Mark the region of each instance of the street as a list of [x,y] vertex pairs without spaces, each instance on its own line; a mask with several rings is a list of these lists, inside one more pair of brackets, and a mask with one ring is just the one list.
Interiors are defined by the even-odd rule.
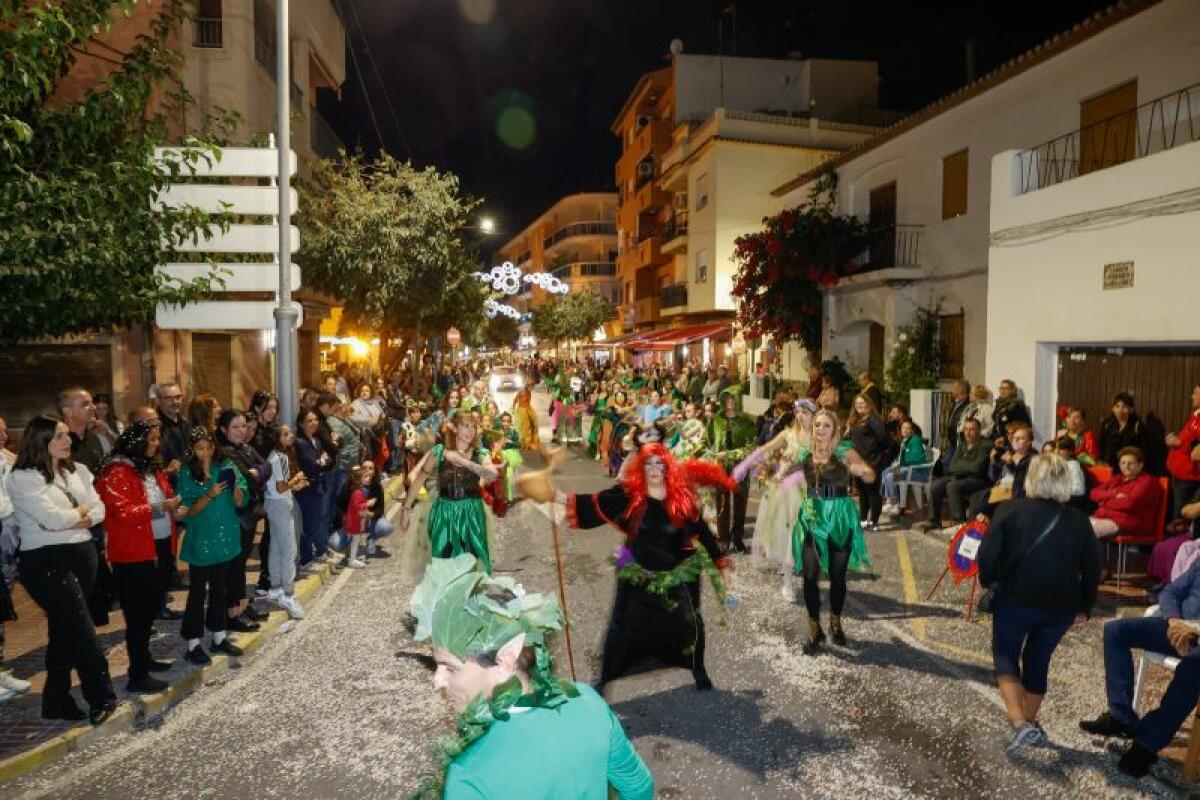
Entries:
[[[967,587],[943,589],[934,604],[919,601],[940,573],[944,550],[942,540],[910,532],[868,534],[875,575],[853,578],[846,622],[850,645],[813,658],[800,654],[807,623],[801,606],[784,601],[775,571],[756,568],[747,556],[739,558],[735,590],[743,602],[728,612],[726,627],[708,592],[709,668],[717,691],[697,694],[685,670],[659,671],[617,681],[607,697],[655,777],[658,798],[925,797],[1176,797],[1185,791],[1174,768],[1161,767],[1139,783],[1117,775],[1114,758],[1075,728],[1078,720],[1103,708],[1100,618],[1072,631],[1055,655],[1043,721],[1054,745],[1011,762],[1003,753],[1010,734],[991,680],[988,624],[965,622],[962,613]],[[431,764],[427,749],[453,719],[432,685],[427,646],[414,643],[403,625],[411,586],[398,556],[340,576],[309,608],[308,618],[273,639],[240,666],[130,734],[116,734],[3,787],[0,797],[107,800],[148,798],[245,797],[387,798],[406,796]],[[619,540],[613,530],[563,533],[568,605],[579,680],[593,680],[614,587],[607,556]],[[543,512],[523,501],[502,522],[494,556],[497,569],[538,590],[555,590],[552,533]],[[574,453],[556,480],[566,491],[592,491],[608,485],[596,464]],[[569,669],[560,636],[557,661],[561,673]]]

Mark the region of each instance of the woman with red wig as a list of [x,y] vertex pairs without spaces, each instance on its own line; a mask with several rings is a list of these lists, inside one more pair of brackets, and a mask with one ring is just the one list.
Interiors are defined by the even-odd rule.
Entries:
[[616,599],[605,639],[598,692],[610,681],[640,669],[641,662],[650,661],[652,666],[673,666],[691,669],[698,691],[713,688],[704,664],[705,634],[700,611],[700,577],[707,573],[723,586],[720,576],[728,577],[731,567],[702,516],[696,487],[710,485],[728,491],[736,485],[717,465],[693,460],[677,462],[663,444],[655,442],[642,445],[628,464],[621,482],[598,494],[566,494],[556,490],[555,500],[566,505],[568,520],[573,528],[590,529],[610,524],[625,535],[625,546],[618,551]]

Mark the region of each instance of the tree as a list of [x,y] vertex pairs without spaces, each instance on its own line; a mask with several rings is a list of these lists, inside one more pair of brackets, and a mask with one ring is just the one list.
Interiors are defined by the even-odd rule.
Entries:
[[890,363],[886,372],[886,387],[890,396],[899,402],[908,403],[911,389],[936,389],[941,376],[944,357],[944,349],[940,334],[941,304],[940,299],[931,307],[920,307],[916,309],[912,322],[900,328],[897,334]]
[[344,319],[381,332],[384,339],[388,330],[413,330],[419,341],[422,332],[455,324],[468,341],[482,319],[483,292],[471,275],[475,262],[464,236],[468,215],[479,202],[460,193],[458,177],[431,167],[420,169],[384,153],[374,162],[355,156],[315,162],[311,178],[299,184],[301,200],[299,221],[304,233],[298,259],[307,286],[331,294],[344,302]]
[[814,360],[821,350],[823,292],[837,285],[841,278],[855,272],[859,265],[857,260],[867,248],[866,227],[855,217],[834,214],[836,181],[832,174],[816,184],[806,204],[764,219],[762,231],[740,237],[735,242],[734,260],[739,264],[731,294],[739,299],[738,321],[748,339],[769,335],[778,342],[799,340]]
[[532,314],[531,329],[536,337],[557,343],[564,340],[582,340],[591,338],[596,329],[615,317],[617,307],[611,301],[595,293],[586,291],[574,291],[564,295],[553,295],[544,303],[534,308]]
[[492,348],[513,347],[517,344],[520,334],[520,327],[518,321],[508,316],[500,315],[486,321],[481,332],[482,343]]
[[149,28],[102,83],[75,100],[54,95],[88,40],[109,27],[110,13],[131,11],[135,0],[80,0],[30,3],[11,0],[0,4],[0,212],[0,296],[4,297],[4,313],[0,315],[0,339],[7,340],[90,332],[152,319],[158,303],[181,304],[204,298],[221,283],[214,273],[188,284],[157,274],[154,265],[170,259],[172,246],[195,237],[210,237],[214,220],[196,208],[155,209],[153,199],[187,163],[220,155],[214,147],[193,138],[194,149],[158,168],[153,148],[171,141],[171,123],[191,101],[175,79],[182,57],[167,45],[169,35],[182,24],[186,10],[183,0],[164,0]]

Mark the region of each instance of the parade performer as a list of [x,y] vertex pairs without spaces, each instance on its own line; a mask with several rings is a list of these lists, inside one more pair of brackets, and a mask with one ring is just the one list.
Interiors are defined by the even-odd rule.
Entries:
[[500,440],[501,456],[505,466],[504,474],[506,499],[511,504],[515,499],[515,480],[517,472],[524,462],[521,453],[520,438],[514,426],[513,414],[505,412],[500,415]]
[[811,446],[811,427],[816,404],[804,397],[795,403],[793,421],[789,426],[738,464],[731,474],[734,479],[742,482],[755,471],[762,476],[763,490],[754,527],[753,554],[756,561],[778,566],[784,569],[783,595],[789,602],[796,600],[793,587],[794,561],[792,550],[792,532],[805,495],[805,486],[797,481],[785,486],[783,481],[789,470],[794,467],[801,446]]
[[847,591],[846,575],[849,568],[857,571],[870,564],[855,501],[849,494],[853,477],[868,482],[876,480],[874,471],[853,448],[848,440],[839,441],[837,432],[841,429],[835,412],[822,408],[814,414],[810,444],[799,446],[796,458],[799,469],[781,483],[786,489],[803,481],[808,490],[793,529],[792,552],[797,574],[802,574],[804,600],[809,619],[810,637],[803,649],[806,654],[816,653],[827,639],[820,623],[819,577],[822,572],[828,575],[830,584],[830,634],[835,644],[842,645],[846,643],[841,617]]
[[677,458],[687,458],[699,456],[705,446],[705,424],[699,417],[695,404],[689,402],[683,406],[683,419],[674,429],[674,441],[671,448],[673,455]]
[[527,451],[536,450],[540,447],[537,416],[532,403],[532,391],[526,386],[520,390],[515,397],[513,407],[513,417],[514,425],[519,437],[520,449]]
[[434,560],[412,597],[409,608],[416,619],[415,639],[431,641],[436,668],[433,684],[459,715],[454,734],[437,740],[438,772],[419,785],[415,799],[513,798],[548,800],[556,798],[650,800],[654,796],[653,777],[627,738],[619,720],[593,688],[556,677],[547,637],[563,628],[563,617],[556,598],[527,591],[508,577],[488,577],[470,555]]
[[608,394],[606,388],[602,385],[593,395],[591,399],[591,411],[592,419],[587,440],[587,453],[589,458],[596,459],[600,457],[604,416],[608,403]]
[[723,602],[725,583],[732,569],[700,514],[696,488],[706,484],[731,489],[734,482],[717,466],[700,461],[677,462],[660,442],[645,444],[632,456],[623,481],[599,494],[566,494],[550,487],[538,496],[524,484],[522,490],[535,499],[552,499],[566,506],[568,523],[576,529],[594,529],[610,523],[624,534],[626,540],[615,561],[617,572],[616,598],[605,639],[598,689],[602,691],[607,682],[631,673],[643,658],[691,670],[698,691],[713,688],[704,664],[705,638],[700,609],[700,578],[708,575]]
[[[749,415],[741,412],[741,399],[740,386],[730,386],[720,393],[720,411],[708,424],[706,431],[706,445],[711,457],[723,468],[729,470],[750,453],[757,440],[757,428],[755,420]],[[732,491],[717,493],[718,535],[722,545],[740,553],[747,552],[744,542],[745,520],[748,499],[748,486],[741,481]]]
[[400,527],[408,532],[407,558],[410,574],[420,574],[431,557],[446,558],[465,553],[477,556],[487,571],[491,572],[490,529],[495,522],[483,502],[481,482],[493,482],[499,473],[492,465],[489,454],[479,446],[479,430],[471,414],[459,414],[443,428],[444,443],[435,445],[420,461],[411,478],[413,488],[421,487],[428,476],[437,475],[437,494],[416,514],[412,513],[420,491],[407,492],[401,512]]
[[612,423],[611,429],[608,440],[607,455],[607,464],[609,477],[615,477],[620,469],[621,465],[625,458],[624,440],[632,425],[636,423],[635,408],[626,391],[622,389],[613,393],[612,400],[607,413],[607,417]]

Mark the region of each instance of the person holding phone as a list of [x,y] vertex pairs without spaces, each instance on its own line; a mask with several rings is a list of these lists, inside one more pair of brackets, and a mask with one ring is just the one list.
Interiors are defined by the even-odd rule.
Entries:
[[250,444],[250,427],[247,415],[237,409],[226,409],[220,415],[214,437],[218,450],[218,458],[229,463],[219,471],[219,478],[231,493],[236,485],[235,471],[243,477],[247,494],[245,504],[239,504],[238,519],[241,531],[241,551],[230,563],[226,573],[226,601],[229,619],[228,630],[236,632],[251,632],[259,629],[259,622],[269,617],[268,613],[254,608],[247,593],[246,563],[252,552],[259,522],[266,517],[263,489],[269,469],[265,459]]
[[215,461],[216,448],[212,436],[205,427],[195,427],[189,436],[190,444],[184,466],[178,474],[177,492],[186,510],[187,532],[178,558],[189,565],[190,583],[180,636],[187,641],[185,659],[199,666],[210,664],[211,660],[201,643],[205,627],[212,633],[212,650],[239,657],[243,652],[228,637],[225,591],[229,564],[242,552],[242,535],[237,510],[249,500],[245,479],[230,460]]
[[299,545],[300,569],[304,569],[325,557],[327,548],[327,535],[325,525],[325,495],[328,490],[326,476],[333,468],[336,451],[321,432],[319,415],[314,409],[300,410],[297,417],[294,449],[299,470],[307,477],[308,486],[295,488],[295,499],[300,509],[302,520]]

